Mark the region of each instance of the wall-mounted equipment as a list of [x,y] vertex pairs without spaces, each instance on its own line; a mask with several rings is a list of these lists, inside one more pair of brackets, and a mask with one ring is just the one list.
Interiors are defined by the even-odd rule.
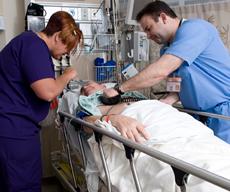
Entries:
[[35,32],[38,32],[45,28],[45,20],[46,10],[45,10],[43,5],[41,5],[34,3],[30,3],[27,8],[25,19],[25,30],[31,30]]
[[32,16],[28,15],[27,18],[27,30],[31,30],[35,32],[38,32],[44,29],[45,27],[45,17],[43,16]]
[[135,31],[134,34],[134,49],[133,51],[134,61],[149,61],[149,39],[148,41],[147,36],[145,32]]
[[4,17],[2,16],[0,16],[0,30],[5,30],[5,26]]

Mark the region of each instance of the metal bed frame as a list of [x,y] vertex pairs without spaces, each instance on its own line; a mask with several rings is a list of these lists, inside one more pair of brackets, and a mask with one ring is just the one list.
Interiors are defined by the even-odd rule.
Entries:
[[[171,165],[173,172],[174,172],[176,184],[179,186],[182,192],[186,192],[185,182],[188,174],[191,174],[207,181],[225,189],[230,191],[230,180],[188,163],[153,149],[154,148],[149,148],[138,143],[134,142],[116,134],[112,133],[93,124],[84,121],[76,117],[65,112],[58,112],[63,131],[64,138],[66,143],[66,150],[68,162],[71,170],[72,178],[72,182],[67,182],[65,183],[72,186],[67,187],[74,192],[82,191],[80,186],[76,183],[76,177],[74,171],[73,161],[70,154],[70,147],[67,136],[67,127],[63,125],[66,120],[73,126],[77,132],[78,137],[79,141],[80,152],[82,156],[83,165],[86,166],[86,157],[82,143],[81,132],[83,126],[93,129],[95,139],[98,144],[99,150],[105,173],[106,177],[106,183],[107,191],[111,192],[112,190],[109,173],[106,162],[103,149],[101,142],[103,135],[105,135],[120,142],[124,145],[126,156],[130,163],[130,166],[134,181],[137,192],[142,192],[141,186],[138,177],[133,159],[135,150],[138,150],[157,159],[170,165]],[[194,114],[205,116],[230,120],[230,117],[208,113],[185,109],[177,106],[178,110]]]

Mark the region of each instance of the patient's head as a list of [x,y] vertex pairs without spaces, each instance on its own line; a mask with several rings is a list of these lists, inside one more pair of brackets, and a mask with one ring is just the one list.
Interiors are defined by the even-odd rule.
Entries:
[[100,84],[96,82],[92,81],[89,81],[88,83],[81,88],[81,94],[87,96],[88,96],[96,92],[97,91],[105,89],[107,87],[103,84]]

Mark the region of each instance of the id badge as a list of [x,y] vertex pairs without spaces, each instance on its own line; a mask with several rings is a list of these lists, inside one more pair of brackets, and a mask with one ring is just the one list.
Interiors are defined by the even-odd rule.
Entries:
[[181,77],[168,77],[166,86],[166,90],[169,92],[180,92],[181,84]]

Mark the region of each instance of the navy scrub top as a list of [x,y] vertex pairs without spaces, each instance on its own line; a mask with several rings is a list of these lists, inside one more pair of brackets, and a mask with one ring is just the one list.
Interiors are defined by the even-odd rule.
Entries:
[[35,135],[39,132],[39,127],[38,123],[45,118],[48,113],[49,107],[49,102],[43,100],[37,97],[30,86],[34,82],[46,78],[55,78],[54,68],[51,56],[48,48],[44,41],[38,37],[33,31],[27,31],[14,38],[0,53],[0,124],[0,137],[13,138],[28,138]]

